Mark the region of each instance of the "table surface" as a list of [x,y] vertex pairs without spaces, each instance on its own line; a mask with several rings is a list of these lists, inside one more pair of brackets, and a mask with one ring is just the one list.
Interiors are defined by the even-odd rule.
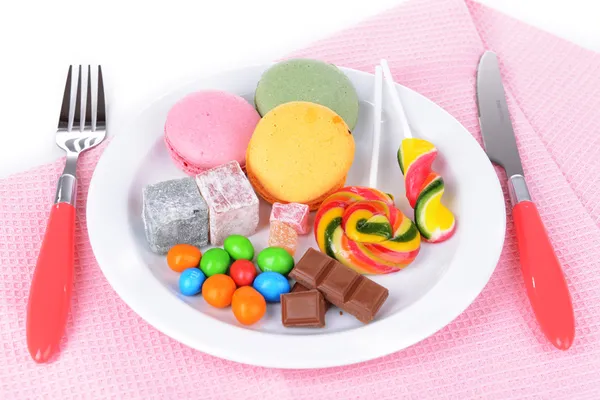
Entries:
[[[207,74],[244,65],[268,62],[375,14],[400,4],[404,0],[373,0],[356,2],[349,8],[347,0],[303,0],[302,7],[295,7],[284,1],[274,0],[224,0],[208,2],[158,1],[150,8],[150,2],[139,4],[114,0],[91,2],[57,0],[32,6],[30,2],[3,2],[0,6],[0,132],[0,178],[42,163],[51,161],[64,154],[54,145],[54,135],[68,64],[103,64],[110,124],[120,124],[137,113],[149,102],[182,83]],[[600,53],[600,26],[597,22],[600,4],[587,0],[477,0],[482,3],[532,25]]]

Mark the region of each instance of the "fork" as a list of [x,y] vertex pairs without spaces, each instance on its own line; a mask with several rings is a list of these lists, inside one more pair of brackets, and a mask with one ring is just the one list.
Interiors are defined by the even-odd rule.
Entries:
[[73,67],[69,67],[56,136],[56,144],[66,152],[66,161],[64,170],[58,182],[54,203],[51,210],[32,281],[28,301],[26,326],[27,344],[30,355],[38,363],[47,362],[57,349],[64,333],[69,308],[73,282],[77,179],[76,174],[77,159],[82,152],[98,145],[106,137],[106,119],[104,90],[101,66],[98,66],[97,101],[94,129],[93,125],[91,67],[87,67],[87,83],[85,113],[82,109],[82,68],[80,64],[78,72],[75,107],[71,108],[71,86]]

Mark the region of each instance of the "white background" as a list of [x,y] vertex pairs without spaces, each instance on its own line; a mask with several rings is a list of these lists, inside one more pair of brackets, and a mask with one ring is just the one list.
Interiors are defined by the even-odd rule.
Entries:
[[[39,2],[0,0],[0,178],[62,156],[61,151],[55,146],[53,134],[56,126],[66,72],[68,64],[102,64],[105,77],[110,125],[120,123],[137,112],[147,103],[176,85],[215,71],[270,61],[400,3],[404,0],[217,0],[134,2],[124,0],[70,1],[59,0]],[[483,3],[516,18],[600,53],[600,6],[596,0],[478,0]]]

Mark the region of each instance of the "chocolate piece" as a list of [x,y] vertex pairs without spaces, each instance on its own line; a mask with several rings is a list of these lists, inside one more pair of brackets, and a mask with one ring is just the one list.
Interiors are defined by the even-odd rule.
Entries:
[[[332,259],[323,254],[311,248],[309,248],[302,257],[299,263],[302,263],[302,268],[294,268],[289,276],[308,288],[313,289],[317,288],[326,274],[331,266]],[[294,272],[294,276],[290,275]]]
[[[308,290],[311,290],[306,287],[297,282],[296,282],[292,288],[290,292],[292,293],[310,291]],[[331,307],[331,303],[325,300],[326,308],[327,309],[329,309]]]
[[310,289],[307,288],[299,283],[296,282],[292,288],[290,292],[290,293],[303,292],[310,290]]
[[289,277],[294,279],[300,284],[309,289],[317,289],[322,292],[326,300],[345,311],[364,323],[371,322],[389,295],[389,290],[382,286],[324,254],[316,250],[309,248],[290,273]]
[[328,300],[334,304],[341,304],[347,302],[360,280],[362,276],[349,268],[336,261],[332,260],[326,274],[320,283],[318,284],[317,289],[321,291]]
[[281,296],[282,312],[282,324],[286,327],[325,327],[325,318],[326,306],[324,297],[319,291],[313,290],[300,291],[287,293]]
[[381,307],[387,298],[388,296],[388,290],[371,280],[363,277],[352,293],[348,301],[343,304],[348,313],[353,315],[362,322],[367,322],[373,319],[374,315]]

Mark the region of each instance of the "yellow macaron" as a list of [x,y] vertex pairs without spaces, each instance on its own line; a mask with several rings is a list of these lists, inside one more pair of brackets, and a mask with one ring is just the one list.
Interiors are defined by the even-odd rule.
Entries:
[[324,106],[310,102],[296,101],[279,105],[267,113],[258,123],[250,140],[246,155],[246,166],[248,177],[258,194],[269,202],[293,202],[307,204],[313,210],[317,209],[321,202],[332,192],[344,186],[347,174],[353,162],[355,150],[354,140],[344,120],[332,110]]

